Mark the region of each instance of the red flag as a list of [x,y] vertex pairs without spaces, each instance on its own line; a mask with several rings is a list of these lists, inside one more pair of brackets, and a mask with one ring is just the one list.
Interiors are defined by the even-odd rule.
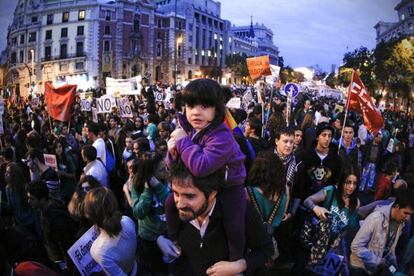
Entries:
[[48,113],[53,119],[65,122],[70,121],[72,113],[72,107],[74,103],[75,99],[75,94],[77,85],[65,85],[59,88],[55,88],[49,83],[45,83],[45,100],[47,107]]
[[364,124],[371,133],[375,135],[384,125],[384,121],[382,116],[380,112],[376,108],[371,97],[367,93],[364,85],[355,71],[351,82],[348,94],[348,109],[360,113],[363,117]]

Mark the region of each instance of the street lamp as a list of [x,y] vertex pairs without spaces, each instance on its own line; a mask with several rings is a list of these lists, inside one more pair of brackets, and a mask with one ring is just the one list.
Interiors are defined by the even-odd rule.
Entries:
[[175,61],[174,71],[175,69],[174,76],[174,86],[176,86],[177,82],[178,65],[177,60],[177,54],[179,49],[179,45],[183,42],[183,40],[182,36],[181,36],[177,38],[175,48],[175,56],[174,63]]

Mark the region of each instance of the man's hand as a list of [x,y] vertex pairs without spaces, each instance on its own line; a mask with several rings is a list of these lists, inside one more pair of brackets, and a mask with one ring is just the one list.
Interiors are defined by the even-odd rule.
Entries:
[[230,276],[241,274],[246,270],[247,266],[245,259],[240,259],[240,260],[232,262],[225,261],[221,261],[214,264],[214,265],[207,269],[206,273],[210,276]]
[[166,238],[162,235],[160,235],[157,239],[157,244],[161,251],[162,251],[163,255],[172,258],[177,258],[181,255],[181,251],[179,247],[175,245],[172,241]]

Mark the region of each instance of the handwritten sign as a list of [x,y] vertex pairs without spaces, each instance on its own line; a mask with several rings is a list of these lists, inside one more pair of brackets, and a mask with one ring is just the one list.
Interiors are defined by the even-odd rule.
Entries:
[[260,57],[247,58],[246,61],[248,69],[250,76],[253,80],[255,80],[262,76],[267,76],[272,74],[271,72],[270,65],[269,56],[258,56]]
[[109,113],[112,111],[112,107],[116,107],[116,104],[115,97],[109,96],[103,96],[103,97],[96,99],[97,114],[98,113]]
[[85,111],[89,112],[91,111],[91,107],[92,101],[91,99],[81,99],[81,111]]
[[56,156],[52,154],[44,154],[45,165],[50,167],[56,171],[58,171],[58,166]]
[[92,112],[92,121],[98,123],[98,113],[96,108],[94,107],[91,108]]
[[93,259],[90,253],[90,249],[93,243],[99,235],[93,225],[86,233],[82,235],[78,241],[77,240],[68,251],[68,254],[78,270],[81,274],[85,276],[94,273],[102,271],[102,269]]

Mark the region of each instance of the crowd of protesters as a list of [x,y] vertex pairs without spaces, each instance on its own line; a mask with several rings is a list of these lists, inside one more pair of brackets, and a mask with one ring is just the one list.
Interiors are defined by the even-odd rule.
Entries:
[[[274,91],[264,92],[265,104],[255,104],[256,94],[239,109],[227,108],[226,103],[233,97],[243,97],[248,87],[222,87],[211,79],[197,79],[181,89],[171,87],[172,96],[166,101],[155,101],[154,92],[165,94],[166,87],[159,83],[146,86],[139,95],[129,97],[134,118],[120,118],[116,108],[93,119],[91,112],[81,112],[80,97],[76,97],[71,122],[59,122],[49,117],[43,96],[34,107],[29,99],[7,102],[3,117],[0,158],[0,275],[11,275],[11,270],[17,275],[81,275],[68,255],[68,249],[93,226],[99,234],[90,249],[90,255],[102,269],[102,275],[346,275],[414,275],[414,121],[406,114],[387,110],[383,112],[384,127],[375,134],[368,132],[359,113],[349,112],[345,118],[344,106],[336,100],[302,92],[289,113],[286,97]],[[43,154],[56,155],[57,167],[52,169]],[[329,268],[328,260],[339,265]]]

